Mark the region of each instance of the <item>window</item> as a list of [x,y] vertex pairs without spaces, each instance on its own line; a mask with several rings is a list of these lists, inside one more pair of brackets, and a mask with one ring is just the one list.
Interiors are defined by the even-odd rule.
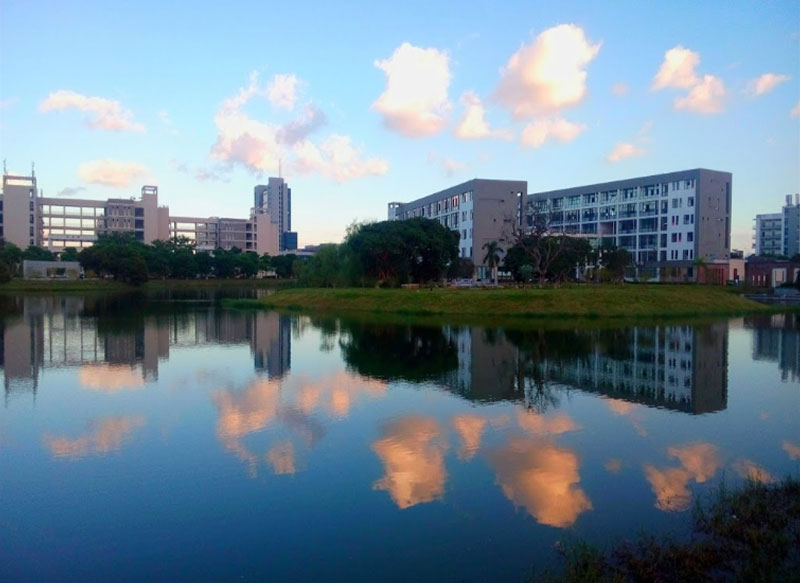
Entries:
[[682,200],[679,198],[673,198],[672,201],[672,207],[673,209],[680,208],[682,205]]
[[677,233],[672,233],[671,236],[671,242],[675,243],[676,241],[677,243]]
[[689,242],[693,242],[693,232],[689,231],[688,233],[687,231],[687,241]]
[[687,206],[689,207],[693,207],[694,205],[694,197],[692,196],[693,197],[688,197],[687,202]]

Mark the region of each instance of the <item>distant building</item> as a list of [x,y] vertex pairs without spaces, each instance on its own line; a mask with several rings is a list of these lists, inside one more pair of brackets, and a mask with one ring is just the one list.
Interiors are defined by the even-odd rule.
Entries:
[[297,248],[297,233],[291,231],[291,190],[282,178],[270,178],[268,186],[256,186],[256,198],[261,203],[252,208],[250,218],[233,218],[170,216],[168,206],[159,206],[157,186],[142,186],[139,198],[115,198],[103,200],[43,197],[38,190],[35,176],[3,175],[3,190],[0,194],[0,236],[23,249],[35,244],[56,253],[70,247],[80,250],[93,245],[100,235],[116,233],[129,233],[143,243],[185,237],[195,243],[197,249],[211,251],[218,248],[229,250],[236,247],[242,250],[273,255]]
[[789,195],[785,199],[785,204],[780,213],[756,214],[754,226],[754,240],[753,247],[755,255],[780,255],[791,257],[800,252],[800,194]]
[[705,262],[704,275],[711,281],[721,282],[728,278],[730,251],[730,230],[732,179],[731,173],[702,169],[694,169],[532,194],[528,198],[527,219],[529,223],[536,212],[547,213],[551,231],[590,238],[595,244],[607,243],[628,250],[637,266],[651,269],[658,278],[664,280],[696,279],[695,260],[701,259]]
[[518,225],[518,219],[527,190],[527,181],[476,179],[466,182],[406,203],[394,202],[388,204],[388,220],[403,220],[415,217],[424,217],[437,220],[443,225],[459,233],[459,257],[471,259],[477,267],[477,277],[482,280],[490,276],[483,262],[485,254],[483,246],[492,241],[507,242],[513,229]]

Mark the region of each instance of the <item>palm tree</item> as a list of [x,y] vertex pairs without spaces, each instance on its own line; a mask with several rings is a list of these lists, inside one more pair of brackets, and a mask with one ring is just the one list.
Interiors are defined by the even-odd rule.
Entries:
[[500,260],[500,256],[503,252],[497,241],[491,241],[484,244],[482,248],[488,250],[483,260],[484,264],[491,269],[491,277],[492,281],[496,286],[497,282],[497,270]]

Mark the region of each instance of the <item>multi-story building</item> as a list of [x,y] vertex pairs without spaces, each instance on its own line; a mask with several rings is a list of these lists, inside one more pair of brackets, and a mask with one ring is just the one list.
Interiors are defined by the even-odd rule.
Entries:
[[731,173],[700,169],[694,169],[532,194],[528,195],[527,220],[530,225],[536,213],[545,213],[550,232],[584,236],[599,244],[608,243],[629,250],[636,265],[654,270],[661,279],[693,277],[695,260],[702,259],[712,269],[714,264],[727,265],[730,258],[730,229],[732,178]]
[[118,198],[103,200],[43,197],[37,188],[36,176],[3,175],[3,191],[0,195],[0,237],[24,249],[30,245],[36,245],[58,253],[69,247],[80,249],[93,245],[99,235],[115,233],[130,233],[138,240],[147,243],[184,236],[196,243],[197,250],[231,249],[237,247],[245,251],[274,255],[297,248],[297,234],[289,231],[291,224],[290,189],[283,179],[270,178],[269,183],[276,194],[271,198],[265,195],[263,205],[253,208],[248,219],[231,218],[170,216],[168,207],[158,205],[158,188],[154,186],[142,186],[140,198]]
[[800,194],[786,195],[786,203],[780,213],[758,214],[755,218],[753,247],[755,255],[782,255],[791,257],[800,252]]
[[253,215],[265,214],[269,215],[271,222],[275,225],[274,234],[277,238],[277,251],[297,250],[297,233],[292,231],[291,224],[291,189],[282,177],[269,177],[267,185],[258,185],[254,187],[254,200]]
[[403,220],[415,217],[424,217],[438,220],[441,224],[458,232],[460,236],[459,257],[471,259],[477,268],[477,277],[483,279],[489,275],[483,261],[484,257],[483,246],[492,241],[508,240],[514,230],[519,224],[519,218],[527,188],[526,181],[474,179],[407,203],[393,202],[388,205],[388,220]]

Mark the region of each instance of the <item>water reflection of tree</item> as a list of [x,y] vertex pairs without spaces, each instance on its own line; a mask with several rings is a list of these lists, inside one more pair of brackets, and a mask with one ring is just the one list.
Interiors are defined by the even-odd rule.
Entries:
[[362,375],[389,380],[401,379],[416,382],[436,379],[458,367],[458,357],[456,344],[445,336],[441,328],[406,325],[381,324],[340,321],[340,327],[342,334],[339,342],[345,362],[352,369]]

